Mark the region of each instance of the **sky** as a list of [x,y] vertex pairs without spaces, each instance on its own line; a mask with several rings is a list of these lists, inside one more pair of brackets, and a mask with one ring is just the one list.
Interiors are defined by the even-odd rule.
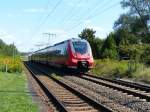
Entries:
[[[61,41],[71,38],[78,38],[78,34],[85,28],[91,28],[96,31],[96,37],[104,39],[113,29],[113,25],[115,21],[119,18],[119,15],[125,12],[122,8],[120,4],[121,0],[5,0],[1,0],[0,5],[0,39],[1,39],[8,44],[14,43],[21,52],[30,52],[44,47],[48,45],[52,45]],[[46,33],[57,34],[49,37]]]

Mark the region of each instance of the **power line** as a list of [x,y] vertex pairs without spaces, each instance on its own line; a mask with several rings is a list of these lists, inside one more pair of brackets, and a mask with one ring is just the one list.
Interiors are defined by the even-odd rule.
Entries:
[[[89,15],[85,20],[90,19],[96,17],[96,15],[98,15],[102,14],[107,11],[113,8],[115,7],[113,6],[119,5],[117,4],[121,2],[118,2],[114,4],[109,7],[105,8],[105,9],[93,15]],[[69,29],[69,32],[73,30],[75,28],[82,24],[83,21],[80,21],[80,22],[72,27],[67,29],[67,32]]]
[[[45,5],[44,11],[47,11],[50,3],[50,0],[48,0],[46,4]],[[41,19],[44,15],[44,13],[42,17],[41,15]]]
[[[87,13],[91,15],[87,15],[85,19],[85,20],[96,17],[96,15],[101,14],[107,11],[108,10],[109,10],[115,6],[116,6],[116,3],[102,10],[101,11],[94,14],[92,13],[96,11],[93,10],[96,10],[99,6],[100,5],[96,5],[93,9],[92,7],[92,11],[89,13]],[[50,16],[54,13],[56,9],[60,4],[62,1],[63,0],[58,0],[58,1],[53,8],[48,14],[45,18],[41,23],[38,28],[37,31],[39,31],[42,26],[46,21],[49,17]],[[83,23],[83,20],[78,23],[74,25],[70,28],[68,28],[69,32],[80,25],[81,24]],[[82,0],[79,0],[77,3],[79,3],[77,4],[81,3]],[[72,14],[74,14],[73,12],[71,15],[66,18],[70,17],[68,18],[70,18]],[[81,16],[84,17],[86,16]],[[118,2],[117,3],[118,5]]]
[[[61,23],[64,23],[66,19],[70,17],[71,16],[67,16],[68,14],[68,13],[63,17],[65,18],[61,19]],[[72,5],[72,7],[69,11],[69,14],[73,14],[72,13],[75,9],[75,5],[76,5],[75,3],[73,7]],[[81,2],[81,0],[78,0],[77,4],[80,4]]]
[[40,28],[46,21],[49,17],[50,16],[53,14],[56,9],[60,4],[62,1],[63,0],[59,0],[53,8],[48,14],[43,21],[44,22],[41,22],[40,26],[39,24]]
[[99,12],[93,15],[88,16],[87,19],[89,19],[93,18],[97,15],[102,14],[107,11],[113,8],[116,8],[114,6],[120,5],[117,3],[121,3],[119,2],[116,3],[106,8],[102,11]]
[[[77,21],[79,21],[83,19],[81,18],[87,17],[87,11],[88,13],[89,14],[91,15],[96,11],[97,7],[98,9],[101,5],[102,7],[106,5],[111,1],[109,0],[105,2],[107,3],[104,2],[103,4],[103,2],[100,4],[99,0],[93,5],[95,6],[87,9],[89,10],[86,10],[82,13],[81,14],[80,19],[79,16]],[[83,15],[84,13],[85,15],[86,16]],[[91,12],[90,10],[91,8]],[[97,4],[98,4],[98,5],[97,6]],[[81,11],[80,10],[80,12],[81,12]],[[75,22],[74,21],[74,23],[75,23]]]
[[[45,5],[44,10],[45,11],[49,10],[48,9],[49,3],[50,5],[50,0],[48,0]],[[42,20],[42,18],[44,15],[43,13],[42,16],[40,16],[38,20]],[[38,26],[38,24],[35,28],[34,30],[33,28],[33,31],[37,31],[36,30]],[[38,23],[39,23],[39,22],[38,21]]]
[[48,40],[47,47],[50,43],[50,37],[55,37],[56,39],[56,34],[47,32],[48,33],[44,33],[42,34],[48,35]]
[[[76,4],[74,4],[74,5],[69,12],[70,15],[68,16],[67,17],[68,13],[65,17],[65,18],[62,19],[62,24],[66,23],[66,20],[72,17],[74,15],[73,11],[74,12],[76,8]],[[79,4],[84,0],[78,0],[77,4]]]
[[[78,13],[78,15],[73,17],[74,18],[78,18],[79,21],[81,16],[83,17],[83,16],[87,11],[89,13],[91,8],[92,9],[93,9],[97,3],[99,3],[99,0],[98,1],[98,2],[97,2],[93,5],[94,7],[87,6],[89,7],[85,8],[87,10],[83,10],[83,12],[80,10]],[[89,0],[87,0],[86,3],[87,5],[89,2]]]
[[[111,0],[107,0],[106,2],[102,2],[102,4],[100,4],[93,8],[93,10],[91,11],[92,12],[88,14],[91,15],[97,10],[98,10],[99,7],[103,7],[110,3]],[[99,3],[98,1],[97,5]]]
[[[44,19],[39,25],[36,29],[37,29],[36,33],[37,32],[41,29],[42,25],[44,25],[44,24],[49,17],[54,13],[56,9],[60,4],[62,1],[63,0],[58,0],[58,1],[53,8]],[[34,34],[36,34],[35,32]]]

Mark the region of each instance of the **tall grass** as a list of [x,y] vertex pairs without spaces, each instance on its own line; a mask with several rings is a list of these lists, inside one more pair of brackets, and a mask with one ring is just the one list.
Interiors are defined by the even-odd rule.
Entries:
[[11,73],[16,72],[20,72],[18,73],[22,72],[22,66],[23,68],[22,63],[20,57],[15,57],[15,58],[3,56],[0,56],[0,71],[5,72],[6,72],[6,68],[7,70],[7,72]]
[[133,78],[139,80],[143,80],[147,81],[149,80],[150,82],[150,68],[146,67],[145,65],[134,61],[128,61],[130,60],[126,61],[126,60],[121,61],[108,59],[105,59],[101,60],[95,60],[95,66],[91,71],[92,73],[103,77],[112,78],[117,78],[115,77],[124,78]]
[[133,74],[133,78],[135,78],[135,80],[142,81],[149,83],[150,83],[150,68],[149,68],[145,66],[142,67],[144,68],[138,68],[136,72],[134,73]]
[[128,62],[126,61],[110,60],[111,59],[105,59],[101,60],[95,60],[95,65],[93,69],[90,71],[94,74],[96,74],[102,76],[111,78],[118,77],[124,77],[128,70]]

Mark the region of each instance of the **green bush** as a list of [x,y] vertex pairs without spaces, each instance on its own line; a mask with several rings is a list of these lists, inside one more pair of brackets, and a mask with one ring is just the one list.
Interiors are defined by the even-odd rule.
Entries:
[[144,81],[145,82],[149,82],[150,84],[150,68],[146,67],[144,64],[137,62],[133,60],[124,61],[126,60],[121,61],[108,59],[102,59],[104,60],[98,59],[100,60],[95,60],[95,66],[92,70],[91,68],[91,73],[96,75],[108,78],[118,78],[116,77],[123,78],[132,78],[136,80]]
[[135,78],[135,80],[142,81],[150,83],[150,68],[143,66],[143,67],[136,69],[138,70],[134,73],[133,74],[133,78]]
[[128,61],[124,61],[112,60],[108,59],[105,59],[101,60],[95,60],[95,67],[90,71],[94,74],[99,75],[105,77],[110,77],[108,78],[112,77],[110,78],[119,77],[125,77],[126,72],[127,74],[128,68]]
[[0,71],[4,72],[5,70],[5,65],[0,64]]
[[150,45],[148,44],[133,44],[131,45],[123,45],[119,47],[119,51],[120,57],[129,57],[131,59],[135,59],[139,61],[146,61],[146,62],[150,60],[148,60],[150,56]]
[[7,67],[7,72],[11,73],[16,72],[17,72],[21,73],[22,71],[22,63],[20,57],[14,57],[16,58],[9,57],[5,57],[1,56],[0,59],[0,71],[5,72],[6,70],[6,65]]

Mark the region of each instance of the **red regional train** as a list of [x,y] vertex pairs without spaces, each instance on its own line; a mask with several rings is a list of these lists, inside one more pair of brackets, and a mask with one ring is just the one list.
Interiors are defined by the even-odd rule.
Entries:
[[53,46],[49,46],[43,49],[36,51],[29,56],[29,60],[33,61],[34,62],[38,62],[43,64],[47,64],[52,66],[61,67],[69,68],[73,69],[78,70],[81,72],[85,72],[89,70],[89,69],[93,67],[93,62],[94,62],[92,53],[90,45],[87,41],[83,39],[73,38],[62,42],[58,43]]

